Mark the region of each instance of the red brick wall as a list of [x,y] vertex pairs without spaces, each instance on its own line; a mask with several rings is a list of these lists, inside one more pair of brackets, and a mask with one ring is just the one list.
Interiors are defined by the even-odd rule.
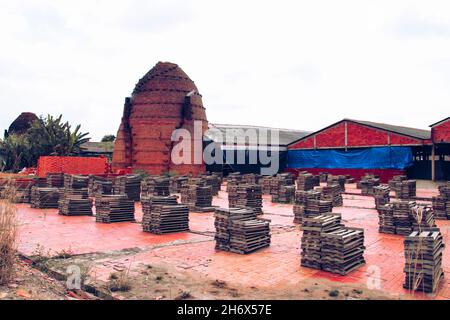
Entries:
[[384,146],[388,144],[388,132],[380,130],[360,125],[352,122],[348,122],[347,126],[348,138],[348,146],[356,147],[359,146]]
[[107,172],[108,168],[108,163],[107,158],[103,157],[69,157],[47,156],[43,156],[45,157],[40,157],[38,161],[37,174],[40,177],[45,177],[49,173],[60,173],[89,175],[90,174],[103,174]]
[[[383,130],[377,129],[351,122],[347,122],[347,146],[352,147],[387,146],[389,143],[388,132]],[[321,132],[315,135],[316,137],[316,148],[345,148],[345,122],[340,123]],[[421,140],[393,133],[390,133],[390,145],[419,145],[425,143]],[[314,136],[299,141],[289,147],[290,150],[301,149],[314,149]],[[450,140],[450,131],[448,131],[449,137]]]
[[433,128],[432,129],[432,138],[435,143],[446,142],[446,143],[450,143],[450,119]]
[[345,126],[343,122],[335,126],[321,132],[316,135],[316,148],[333,147],[341,147],[345,145]]

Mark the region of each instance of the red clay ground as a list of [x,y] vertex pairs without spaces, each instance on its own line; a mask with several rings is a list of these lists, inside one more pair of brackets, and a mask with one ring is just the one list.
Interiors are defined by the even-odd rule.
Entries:
[[[69,263],[89,263],[90,274],[95,283],[107,283],[111,273],[125,270],[129,279],[134,279],[135,292],[123,294],[124,298],[175,298],[179,292],[191,292],[181,296],[186,298],[194,293],[194,298],[260,298],[265,299],[288,298],[330,298],[324,292],[337,289],[348,298],[367,298],[450,299],[450,251],[446,248],[443,260],[446,277],[437,294],[433,296],[409,292],[402,287],[404,276],[403,237],[378,233],[378,218],[372,197],[345,194],[343,207],[334,208],[334,212],[341,212],[345,225],[365,228],[366,265],[346,276],[341,276],[300,266],[300,249],[301,231],[293,222],[292,205],[271,204],[269,196],[264,196],[263,218],[271,219],[272,241],[271,247],[249,255],[239,255],[215,250],[213,213],[190,213],[190,232],[159,236],[143,232],[139,223],[98,224],[93,217],[73,217],[59,216],[56,210],[42,210],[32,209],[26,204],[19,205],[20,237],[19,250],[22,254],[30,256],[34,254],[38,245],[56,255],[64,250],[76,255],[70,259],[53,265],[61,271]],[[437,221],[446,242],[449,246],[450,221]],[[214,200],[214,205],[227,206],[226,193],[222,191]],[[418,196],[427,197],[437,192],[427,190],[418,190]],[[137,221],[142,217],[141,207],[137,205]],[[348,185],[348,191],[357,191],[354,185]],[[150,286],[152,290],[152,296],[145,295]],[[322,290],[315,294],[315,285]]]

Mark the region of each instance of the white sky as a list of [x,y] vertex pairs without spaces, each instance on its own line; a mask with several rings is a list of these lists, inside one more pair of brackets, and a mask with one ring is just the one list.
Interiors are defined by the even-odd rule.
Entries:
[[136,82],[158,61],[176,62],[197,83],[210,122],[259,125],[315,131],[346,117],[423,128],[450,115],[450,1],[340,0],[316,1],[214,1],[150,0],[146,1],[78,0],[0,1],[0,129],[5,129],[24,110],[41,115],[62,113],[65,120],[82,124],[82,130],[89,132],[94,141],[106,134],[116,134],[122,113],[124,97],[130,95]]

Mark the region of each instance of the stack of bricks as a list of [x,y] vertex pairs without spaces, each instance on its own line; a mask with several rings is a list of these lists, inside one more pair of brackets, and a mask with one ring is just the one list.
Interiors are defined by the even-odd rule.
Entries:
[[261,184],[263,194],[267,194],[266,195],[271,193],[271,181],[272,177],[270,176],[263,176],[259,181],[260,186]]
[[364,253],[365,248],[364,243],[364,229],[360,228],[354,228],[346,227],[334,231],[322,233],[321,254],[321,266],[322,270],[338,274],[344,276],[365,264]]
[[214,223],[216,231],[215,235],[216,245],[216,250],[229,251],[230,249],[230,228],[233,220],[251,220],[256,219],[256,215],[253,210],[249,209],[239,208],[232,208],[228,209],[222,208],[216,208],[215,213],[215,221]]
[[[59,214],[69,216],[80,216],[85,215],[92,216],[92,201],[89,197],[87,188],[67,188],[60,194],[59,205]],[[78,187],[79,185],[74,184]]]
[[89,194],[90,197],[95,197],[99,194],[112,194],[113,184],[112,178],[110,178],[99,176],[91,175],[89,178],[88,186]]
[[135,213],[134,201],[123,194],[124,195],[104,195],[97,197],[95,202],[96,214],[96,222],[103,223],[128,222],[135,221],[134,213]]
[[438,219],[444,220],[446,219],[450,219],[450,182],[447,182],[446,184],[438,187],[439,193],[439,195],[432,198],[432,201],[433,209],[435,213],[435,218]]
[[58,208],[59,204],[60,193],[60,189],[56,188],[52,188],[48,187],[49,188],[31,187],[31,199],[30,203],[32,208],[46,209],[51,208]]
[[203,179],[199,178],[190,178],[182,182],[183,183],[181,189],[181,203],[186,204],[190,202],[189,187],[195,185],[200,186],[204,186],[205,183]]
[[151,214],[152,206],[155,205],[176,205],[178,204],[176,196],[151,196],[145,195],[147,196],[142,196],[141,199],[142,210],[144,217],[148,216]]
[[377,210],[378,210],[383,207],[390,202],[390,190],[389,186],[385,185],[381,185],[379,186],[375,186],[373,189],[375,201],[375,206]]
[[297,186],[297,190],[299,190],[306,191],[314,189],[315,184],[314,181],[314,176],[311,174],[308,173],[304,174],[299,174],[296,181]]
[[406,181],[397,182],[395,183],[395,187],[396,197],[399,199],[414,199],[416,196],[416,180],[404,180]]
[[[296,223],[301,224],[304,216],[305,216],[306,208],[308,200],[311,200],[320,201],[320,192],[312,190],[307,191],[303,191],[299,190],[295,192],[295,200],[293,208],[294,218],[294,223]],[[312,211],[310,210],[307,212],[309,213]]]
[[150,196],[154,195],[155,196],[166,196],[170,195],[170,180],[168,177],[158,176],[148,176],[150,177],[145,177],[141,182],[141,194],[143,195]]
[[64,174],[62,173],[48,173],[46,183],[47,181],[47,186],[50,188],[60,188],[64,187]]
[[345,189],[346,177],[343,175],[334,176],[330,174],[327,177],[327,185],[332,185],[336,184],[340,186],[341,192],[345,192]]
[[113,183],[112,181],[104,180],[94,180],[93,183],[92,189],[90,189],[90,196],[95,197],[99,197],[97,196],[112,194],[113,188]]
[[396,193],[396,195],[399,191],[397,189],[397,183],[408,180],[407,179],[407,176],[401,175],[395,175],[397,176],[393,176],[393,178],[388,182],[390,189]]
[[208,176],[204,176],[205,183],[206,185],[211,187],[212,193],[213,196],[217,196],[219,192],[221,185],[221,181],[218,175],[209,175]]
[[343,206],[343,199],[341,189],[338,184],[331,184],[317,189],[321,192],[321,200],[330,201],[332,202],[333,207]]
[[307,267],[326,271],[343,275],[345,275],[365,264],[364,255],[364,229],[344,227],[341,223],[341,215],[328,213],[312,218],[305,218],[301,228],[303,232],[301,243],[301,265]]
[[129,200],[135,201],[139,201],[141,192],[140,188],[141,180],[141,176],[137,175],[127,175],[123,176],[120,176],[116,178],[114,186],[114,194],[119,195],[123,195],[127,196]]
[[327,182],[328,174],[329,173],[320,172],[319,175],[319,179],[321,183],[325,183]]
[[429,293],[435,293],[438,289],[439,285],[444,278],[444,274],[442,266],[442,258],[444,249],[444,245],[440,231],[436,228],[432,228],[422,231],[415,231],[405,238],[404,242],[405,264],[404,270],[405,276],[404,288],[410,290],[419,291]]
[[248,184],[259,184],[259,181],[261,177],[262,176],[252,173],[248,174],[243,174],[242,177],[242,182]]
[[312,268],[320,270],[322,266],[322,257],[321,253],[322,239],[322,233],[327,232],[331,232],[339,229],[342,227],[341,222],[341,214],[325,214],[310,218],[304,218],[301,228],[303,232],[301,240],[301,266]]
[[184,183],[186,183],[187,182],[189,178],[186,176],[172,176],[170,179],[170,193],[181,193],[182,188]]
[[229,189],[227,189],[231,186],[240,184],[242,180],[242,175],[238,172],[234,172],[236,173],[230,173],[227,177],[226,182],[227,180],[227,187],[226,191],[228,192]]
[[251,208],[257,214],[262,214],[262,189],[260,185],[252,184],[243,184],[238,186],[237,192],[237,196],[238,196],[237,200],[236,207],[245,208]]
[[413,201],[403,201],[399,201],[393,202],[393,213],[394,221],[396,229],[396,234],[403,235],[409,235],[413,231],[412,226],[412,208],[417,204]]
[[408,201],[400,200],[385,205],[379,208],[379,232],[384,233],[401,235],[405,236],[416,230],[423,230],[435,226],[435,220],[433,211],[428,205],[419,205],[414,201]]
[[380,184],[380,179],[373,176],[367,175],[363,177],[359,183],[359,186],[361,190],[361,195],[368,196],[372,196],[374,193],[374,187],[379,186]]
[[277,203],[290,204],[294,202],[295,194],[295,186],[291,185],[292,186],[281,186],[278,192],[278,194],[274,195],[272,195],[272,202]]
[[34,179],[21,179],[1,179],[0,184],[0,198],[4,199],[8,199],[15,203],[30,203],[31,199],[31,189],[35,184]]
[[164,234],[178,232],[189,231],[189,210],[187,206],[175,204],[176,205],[170,204],[171,205],[152,204],[151,210],[149,214],[144,214],[142,222],[143,231],[155,234]]
[[210,186],[200,185],[195,184],[193,185],[189,185],[187,192],[188,192],[187,197],[187,202],[182,204],[187,205],[190,210],[202,212],[207,212],[214,211],[215,208],[212,205],[212,190]]
[[215,237],[216,243],[216,249],[226,251],[242,254],[247,254],[269,246],[271,239],[269,222],[256,219],[256,214],[252,209],[246,208],[240,208],[224,209],[220,208],[215,210],[215,221],[216,233]]
[[393,210],[393,204],[388,203],[384,205],[377,208],[379,220],[379,232],[381,233],[392,234],[396,234],[395,219],[394,221]]
[[87,189],[89,185],[89,177],[87,176],[65,174],[64,177],[64,188],[69,189]]

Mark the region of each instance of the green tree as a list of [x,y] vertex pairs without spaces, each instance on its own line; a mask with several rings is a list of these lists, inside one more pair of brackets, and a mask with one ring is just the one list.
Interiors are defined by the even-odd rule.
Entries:
[[116,138],[114,135],[105,135],[101,140],[101,142],[114,142]]
[[30,162],[30,145],[28,140],[25,135],[10,134],[0,142],[0,146],[3,157],[2,170],[18,171],[22,168],[28,166]]
[[77,125],[73,131],[69,122],[62,122],[62,115],[55,117],[49,115],[45,118],[41,117],[40,119],[33,121],[32,125],[25,134],[19,135],[14,134],[8,136],[1,142],[0,146],[3,150],[4,158],[4,168],[7,170],[12,170],[16,171],[23,167],[36,166],[38,158],[42,156],[54,155],[59,156],[67,156],[78,155],[81,150],[81,145],[90,140],[87,137],[88,133],[82,133],[80,130],[81,126]]

